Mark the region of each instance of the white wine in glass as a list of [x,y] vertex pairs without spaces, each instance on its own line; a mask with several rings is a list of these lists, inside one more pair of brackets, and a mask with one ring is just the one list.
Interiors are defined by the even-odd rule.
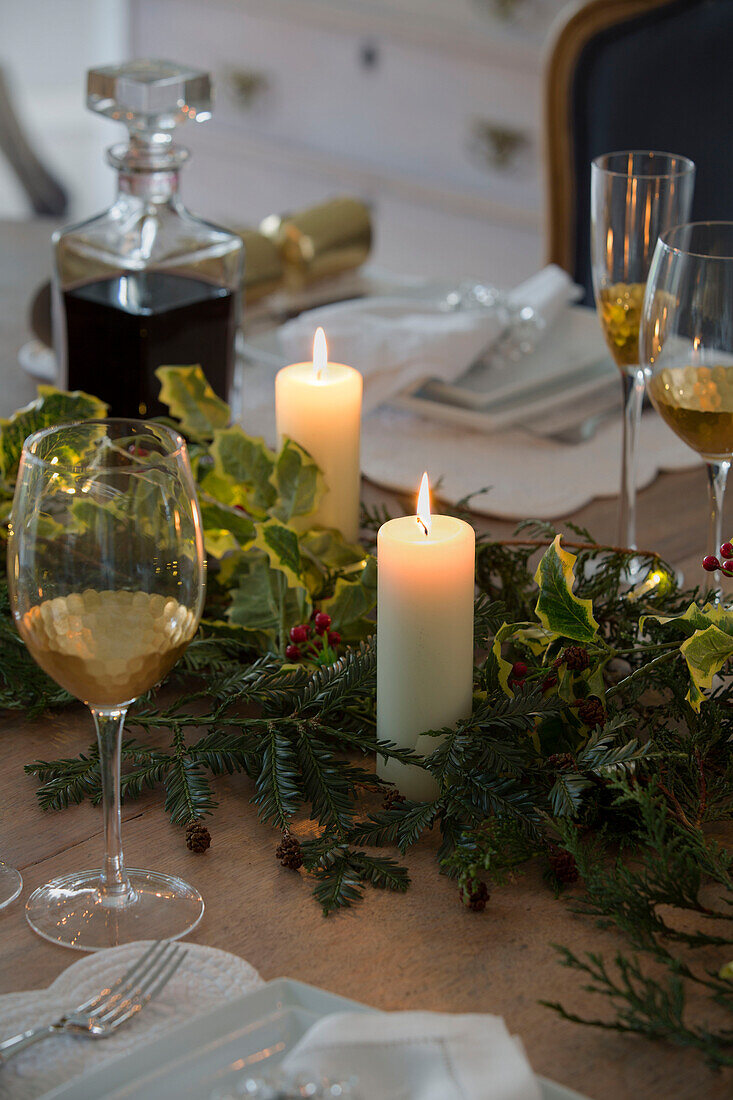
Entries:
[[640,338],[641,356],[650,373],[649,396],[664,421],[706,462],[710,496],[710,550],[715,556],[723,539],[723,504],[727,478],[733,456],[733,222],[702,222],[679,225],[663,233],[657,242],[646,291]]
[[[645,150],[632,150],[605,154],[594,159],[591,166],[591,253],[593,284],[600,323],[612,356],[621,373],[624,405],[621,484],[619,518],[619,543],[631,549],[636,548],[636,516],[635,509],[637,445],[645,387],[645,373],[640,361],[638,339],[646,281],[657,237],[662,231],[687,219],[691,208],[695,174],[694,163],[684,156]],[[635,579],[633,563],[628,579]]]
[[184,439],[166,426],[138,421],[108,420],[66,425],[37,432],[25,441],[18,471],[8,546],[8,569],[11,604],[18,630],[35,660],[53,679],[90,707],[98,735],[105,841],[103,867],[58,877],[35,891],[26,903],[26,918],[44,938],[82,950],[92,950],[140,939],[177,939],[199,922],[204,908],[200,892],[179,878],[158,871],[126,869],[121,846],[120,755],[122,729],[129,705],[165,677],[197,632],[204,599],[205,569],[201,517]]

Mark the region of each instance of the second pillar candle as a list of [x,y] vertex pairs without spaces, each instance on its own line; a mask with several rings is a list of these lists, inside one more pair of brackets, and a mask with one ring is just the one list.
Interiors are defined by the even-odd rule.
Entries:
[[322,329],[318,329],[314,343],[314,361],[289,365],[279,371],[276,377],[276,420],[279,439],[291,438],[308,452],[321,469],[326,485],[326,491],[315,513],[307,517],[308,526],[321,526],[337,528],[349,542],[358,540],[360,521],[360,446],[361,412],[363,382],[361,374],[350,366],[328,362],[325,337]]

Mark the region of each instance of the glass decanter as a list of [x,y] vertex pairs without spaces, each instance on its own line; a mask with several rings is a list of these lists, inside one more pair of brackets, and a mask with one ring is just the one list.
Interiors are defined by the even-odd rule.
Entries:
[[154,372],[159,366],[200,364],[215,392],[227,401],[233,373],[235,332],[239,321],[243,258],[242,238],[189,213],[178,198],[179,172],[189,153],[173,142],[174,129],[186,120],[203,121],[211,117],[211,82],[208,74],[159,60],[140,60],[88,71],[87,104],[91,110],[124,123],[129,129],[129,143],[108,149],[108,161],[118,172],[118,195],[112,206],[102,214],[57,233],[54,238],[54,342],[59,365],[60,386],[91,392],[108,403],[110,415],[121,417],[159,416],[166,411],[159,401],[159,382]]

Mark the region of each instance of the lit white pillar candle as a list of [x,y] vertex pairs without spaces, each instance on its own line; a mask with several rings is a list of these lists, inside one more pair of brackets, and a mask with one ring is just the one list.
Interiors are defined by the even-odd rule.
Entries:
[[276,375],[276,424],[280,441],[289,436],[311,455],[323,473],[326,490],[316,513],[306,518],[308,526],[337,527],[348,541],[356,541],[359,535],[360,503],[360,441],[363,380],[361,374],[350,366],[328,361],[324,329],[319,328],[315,335],[313,361],[288,365]]
[[[377,737],[428,756],[440,743],[436,738],[419,736],[425,731],[451,726],[459,719],[470,715],[472,706],[475,533],[467,523],[456,518],[430,514],[428,474],[423,475],[416,515],[390,520],[378,531],[377,674]],[[438,784],[422,769],[377,756],[377,774],[395,783],[403,795],[416,801],[436,797]]]

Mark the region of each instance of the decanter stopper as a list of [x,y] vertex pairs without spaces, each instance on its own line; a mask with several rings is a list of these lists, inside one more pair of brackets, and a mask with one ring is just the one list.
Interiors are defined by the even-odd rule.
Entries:
[[121,64],[90,69],[87,75],[87,106],[91,110],[123,123],[127,126],[133,142],[137,139],[145,144],[170,144],[172,132],[176,126],[186,121],[202,122],[211,118],[212,97],[210,77],[208,73],[163,60],[141,59]]

